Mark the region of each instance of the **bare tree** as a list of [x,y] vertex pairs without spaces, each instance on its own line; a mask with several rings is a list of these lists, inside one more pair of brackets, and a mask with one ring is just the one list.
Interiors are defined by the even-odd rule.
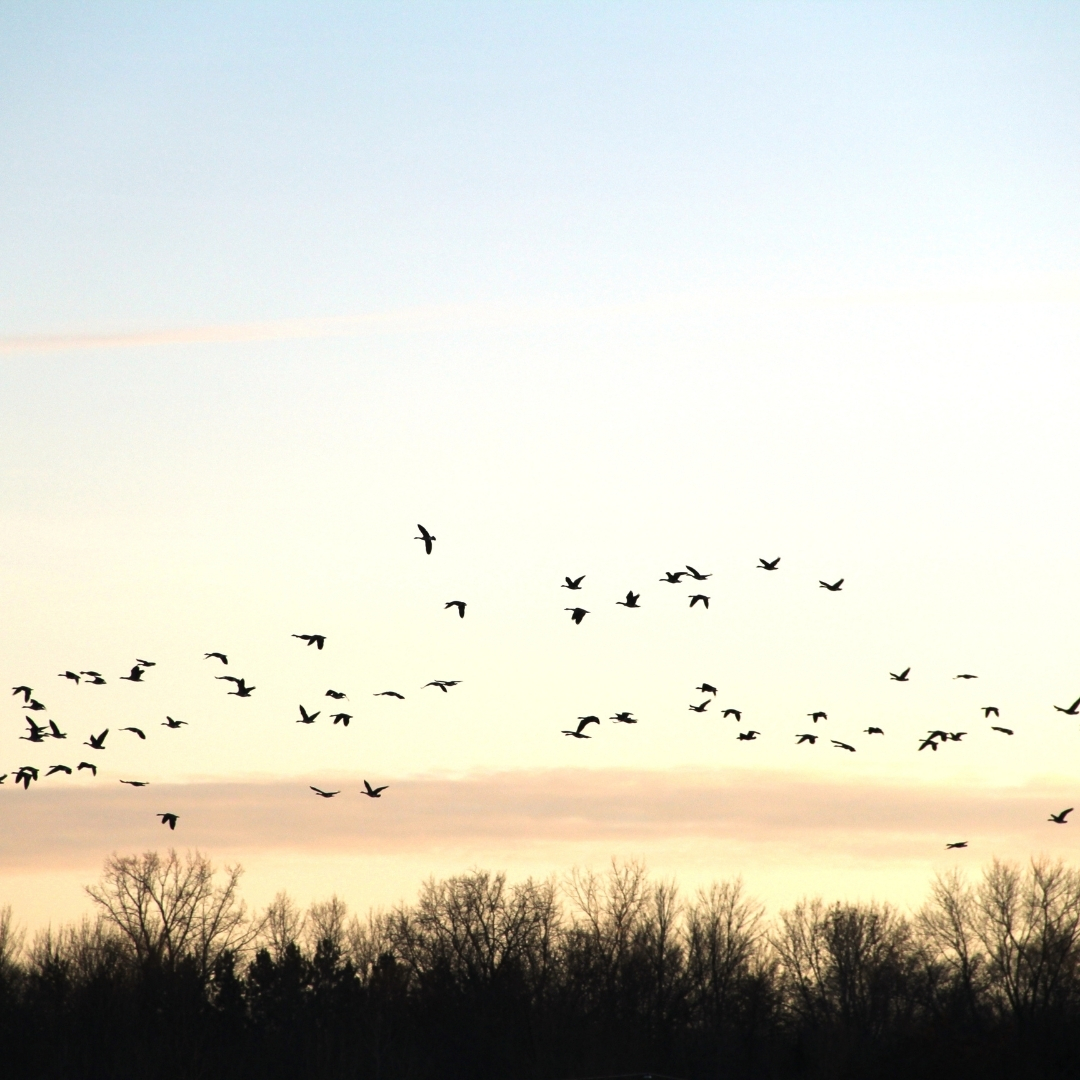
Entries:
[[24,938],[24,931],[14,923],[11,905],[0,906],[0,977],[10,977],[16,967],[22,953]]
[[280,961],[291,945],[299,945],[305,933],[307,918],[285,891],[279,891],[274,897],[263,914],[259,945],[267,948],[275,962]]

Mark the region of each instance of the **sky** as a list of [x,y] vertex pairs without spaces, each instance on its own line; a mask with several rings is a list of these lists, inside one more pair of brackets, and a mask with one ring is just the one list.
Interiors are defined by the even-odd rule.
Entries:
[[[303,902],[337,891],[358,911],[410,897],[424,877],[481,866],[524,876],[636,857],[688,887],[737,875],[774,908],[805,894],[918,903],[933,872],[957,862],[945,841],[969,839],[964,866],[1038,854],[1074,859],[1073,832],[1045,820],[1080,797],[1080,719],[1054,711],[1080,696],[1077,470],[1080,15],[1073,4],[587,3],[13,5],[0,14],[0,679],[31,686],[68,741],[20,744],[26,714],[12,695],[0,714],[5,770],[94,759],[100,772],[0,788],[0,895],[28,925],[76,917],[106,855],[178,844],[244,863],[253,904],[285,887]],[[919,737],[938,726],[968,734],[928,754]],[[216,674],[241,675],[258,688],[250,699],[230,697]],[[587,741],[560,734],[590,713],[603,718]],[[156,661],[140,685],[117,681],[139,656]],[[689,563],[713,576],[701,583],[659,581]],[[104,687],[57,678],[66,669],[102,671]],[[719,688],[705,714],[690,712],[704,680]],[[363,779],[391,786],[377,803],[358,794]],[[430,557],[415,538],[420,521],[438,537]],[[640,611],[615,606],[629,588],[642,594]],[[107,751],[80,746],[108,726]],[[322,652],[291,635],[325,633]],[[154,813],[181,814],[173,835]],[[323,715],[298,726],[300,704]],[[422,684],[458,678],[449,694]],[[342,788],[322,801],[307,785]],[[584,573],[581,593],[558,587]]]

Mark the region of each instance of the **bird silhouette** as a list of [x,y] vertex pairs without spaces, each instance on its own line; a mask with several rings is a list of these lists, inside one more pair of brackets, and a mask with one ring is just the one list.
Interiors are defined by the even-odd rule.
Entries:
[[305,641],[308,646],[315,644],[318,650],[322,651],[326,639],[325,635],[315,634],[292,634],[293,637]]
[[690,602],[689,607],[692,608],[700,601],[706,609],[708,609],[710,597],[703,594],[696,594],[690,597],[689,596]]
[[991,726],[991,730],[994,730],[1005,734],[1010,736],[1014,734],[1014,730],[1006,727],[996,726]]
[[828,583],[819,579],[819,586],[833,592],[841,591],[841,587],[845,579],[842,578],[831,584]]
[[310,724],[314,723],[317,717],[321,712],[317,711],[311,714],[307,713],[303,705],[299,705],[299,710],[301,714],[301,719],[295,722],[306,724]]
[[136,658],[136,663],[146,668],[156,666],[156,662],[144,660],[145,659]]
[[340,789],[336,791],[326,791],[314,786],[310,786],[310,790],[311,790],[323,798],[331,798],[340,793]]
[[60,772],[72,775],[72,768],[65,765],[52,765],[48,770],[45,775],[50,776]]
[[909,680],[908,676],[912,668],[908,667],[898,674],[890,672],[890,678],[895,681],[905,682]]
[[343,726],[347,728],[352,718],[352,715],[347,713],[342,712],[340,713],[332,714],[331,718],[334,724],[342,723]]
[[160,726],[165,726],[171,729],[176,729],[187,724],[187,722],[176,720],[169,716],[167,716],[166,721]]
[[815,734],[804,733],[797,736],[797,745],[809,742],[811,745],[815,744],[819,736]]
[[678,584],[683,576],[687,576],[687,571],[678,571],[676,572],[665,572],[665,576],[659,580],[666,583]]
[[19,737],[20,740],[38,743],[44,742],[46,729],[44,725],[38,725],[28,718],[26,718],[29,726],[27,735]]
[[144,673],[144,668],[138,665],[136,665],[131,668],[130,675],[122,676],[120,678],[127,681],[138,682],[143,681],[142,677]]
[[0,774],[0,784],[3,784],[4,782],[7,778],[9,774],[7,773],[3,773],[5,774]]
[[126,780],[120,779],[120,783],[138,788],[149,786],[149,782],[141,781]]
[[695,580],[702,581],[706,580],[713,575],[710,573],[704,574],[697,570],[691,566],[687,565],[686,568],[690,576]]
[[1054,709],[1066,715],[1077,715],[1080,710],[1080,697],[1067,708],[1060,707],[1055,705]]
[[337,691],[329,688],[325,693],[325,696],[335,700],[347,700],[347,695],[343,692]]
[[456,608],[460,618],[464,618],[466,602],[458,600],[456,601],[451,601],[444,604],[444,609]]
[[928,737],[932,739],[940,739],[942,743],[948,741],[949,733],[939,729],[928,732]]
[[88,741],[82,744],[97,750],[104,749],[104,741],[110,729],[105,729],[101,734],[96,736],[91,734]]
[[968,847],[968,841],[962,841],[960,842],[951,842],[946,844],[946,849],[962,849]]
[[146,737],[145,733],[137,727],[130,726],[128,727],[123,727],[118,730],[131,732],[137,735],[140,739],[145,741]]
[[384,790],[386,790],[389,785],[383,785],[376,788],[372,787],[366,779],[363,781],[365,789],[361,794],[374,798],[379,798]]
[[589,716],[579,717],[579,723],[576,729],[572,730],[563,729],[562,734],[577,738],[590,738],[590,736],[583,733],[584,728],[593,723],[599,724],[599,718],[590,714]]
[[994,707],[982,707],[984,714],[984,718],[988,718],[992,715],[999,717],[1000,715],[998,707]]
[[835,747],[851,752],[855,752],[855,748],[848,743],[837,740],[830,740]]
[[93,671],[81,671],[81,675],[89,678],[83,681],[89,681],[89,685],[104,685],[106,682],[99,672]]
[[373,694],[373,696],[386,696],[395,698],[400,700],[404,700],[404,696],[399,693],[392,691],[385,691]]
[[582,621],[585,615],[589,613],[586,609],[576,608],[565,608],[564,610],[571,612],[572,621],[576,624],[580,624]]
[[77,686],[80,683],[81,679],[80,675],[72,671],[68,670],[58,675],[58,677],[63,677],[68,679],[74,681]]
[[1068,808],[1057,814],[1052,813],[1048,820],[1054,823],[1061,824],[1067,824],[1066,818],[1068,814],[1072,812],[1073,808]]
[[957,742],[961,741],[962,737],[968,733],[966,732],[951,732],[947,734],[947,738],[951,741],[955,741]]
[[958,679],[969,680],[978,678],[978,676],[973,674],[959,674],[956,676],[954,676],[954,680]]
[[250,697],[256,686],[247,686],[244,679],[231,676],[216,676],[215,679],[219,681],[231,681],[237,688],[233,691],[229,691],[228,694],[240,697]]
[[97,768],[96,764],[83,761],[79,763],[77,767],[77,771],[81,771],[88,768],[96,778]]
[[420,688],[425,688],[429,686],[434,686],[439,688],[442,692],[447,693],[449,688],[459,684],[461,680],[433,680],[426,684]]
[[698,705],[690,705],[689,709],[698,713],[704,713],[708,705],[711,703],[712,699],[707,699]]
[[209,652],[204,654],[204,658],[208,659],[213,658],[219,659],[224,665],[228,665],[228,659],[226,654],[219,652]]
[[759,557],[757,568],[773,571],[778,569],[778,565],[780,561],[780,556],[770,561]]
[[641,594],[636,594],[629,590],[624,601],[617,601],[616,604],[630,608],[639,608],[640,606],[638,602]]
[[609,718],[610,719],[618,723],[635,724],[638,722],[633,716],[631,712],[620,712]]
[[879,727],[875,726],[871,726],[864,730],[867,735],[878,734],[884,735],[884,731]]
[[740,709],[730,708],[725,708],[722,713],[722,717],[734,716],[737,721],[741,723],[742,712]]
[[24,695],[24,702],[28,703],[31,699],[33,691],[31,687],[23,685],[12,688],[13,696],[17,696],[20,693]]
[[827,714],[823,711],[817,711],[807,714],[815,724],[819,721],[827,719]]
[[699,686],[694,688],[699,691],[712,694],[715,698],[717,692],[717,688],[706,682],[704,682]]
[[418,524],[417,527],[420,531],[421,535],[414,538],[424,541],[426,554],[430,555],[432,552],[433,544],[436,539],[423,525]]
[[739,732],[737,735],[737,741],[755,741],[760,732],[754,730],[750,730],[745,732]]
[[936,752],[938,748],[938,744],[932,735],[931,735],[921,741],[919,748],[920,752],[929,747],[931,749]]
[[17,786],[21,782],[25,790],[28,790],[30,783],[38,780],[38,769],[31,766],[22,766],[15,774],[14,781]]
[[50,737],[57,739],[67,739],[67,734],[61,731],[55,722],[56,721],[49,719]]
[[35,698],[30,698],[28,704],[24,704],[23,709],[31,711],[44,711],[47,707]]
[[168,825],[171,830],[175,830],[176,824],[178,820],[178,815],[174,813],[161,813],[154,815],[160,818],[163,825]]
[[573,591],[577,591],[581,589],[581,583],[586,575],[582,575],[573,579],[568,576],[565,577],[565,583],[560,586],[561,587],[569,589]]

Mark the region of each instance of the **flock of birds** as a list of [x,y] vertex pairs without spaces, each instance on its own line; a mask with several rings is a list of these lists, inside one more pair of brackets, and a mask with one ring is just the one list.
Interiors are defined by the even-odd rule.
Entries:
[[[48,740],[66,740],[68,736],[52,718],[40,724],[27,715],[28,730],[19,740],[41,745]],[[934,729],[918,740],[918,751],[937,751],[942,744],[961,741],[968,732]],[[687,564],[684,570],[666,571],[660,582],[679,586],[684,578],[703,583],[713,576]],[[86,771],[97,777],[97,762],[81,760],[77,765],[57,764],[44,768],[44,777]],[[28,684],[12,687],[13,695],[23,697],[22,709],[34,714],[48,711]],[[577,739],[592,738],[586,729],[602,723],[600,717],[592,714],[578,717],[577,726],[561,730],[563,735]],[[98,670],[65,671],[58,675],[77,684],[104,685],[107,681]],[[248,699],[257,688],[241,677],[221,674],[213,678],[233,684],[227,694]],[[699,704],[689,704],[689,710],[702,715],[717,700],[718,687],[704,681],[694,689],[706,696]],[[42,768],[24,764],[13,773],[14,783],[28,790],[41,776]],[[139,684],[156,662],[136,657],[136,662],[121,680]],[[108,728],[97,734],[90,733],[83,745],[96,752],[105,750],[106,737],[111,733]],[[322,652],[326,643],[326,634],[295,634],[291,636]],[[616,605],[629,609],[639,609],[641,594],[630,590]],[[437,538],[420,524],[418,540],[422,540],[427,555],[431,555]],[[379,799],[389,785],[374,786],[365,779],[361,795]],[[561,587],[573,592],[582,592],[585,574],[574,578],[566,576]],[[633,725],[639,722],[631,711],[620,711],[608,718],[615,723]],[[421,688],[435,687],[445,694],[461,680],[435,679]],[[344,710],[328,714],[333,723],[347,728],[354,716]],[[174,812],[160,812],[154,815],[173,831],[181,815]],[[590,610],[577,606],[565,608],[575,625],[580,625]],[[821,736],[815,732],[803,732],[795,735],[797,745],[815,745]],[[315,724],[322,710],[310,712],[301,703],[299,724]],[[710,596],[699,592],[688,595],[690,609],[700,604],[708,610]],[[736,741],[753,742],[763,733],[752,728],[736,732]],[[1080,697],[1069,706],[1052,706],[1057,712],[1070,716],[1080,715]],[[760,557],[757,568],[772,572],[779,571],[780,556],[769,560]],[[1048,822],[1065,825],[1073,806],[1049,815]],[[819,580],[819,587],[833,593],[842,592],[843,577],[833,582]],[[467,605],[465,601],[453,600],[445,602],[444,609],[454,609],[463,620]],[[720,714],[741,724],[743,714],[740,708],[725,707]],[[204,658],[228,666],[228,654],[218,651],[205,652]],[[899,672],[888,672],[892,681],[908,683],[912,668],[908,667]],[[310,790],[326,800],[341,794],[341,790],[329,790],[311,785]],[[858,749],[847,741],[829,739],[833,747],[853,754]],[[135,725],[117,729],[145,741],[148,735]],[[187,724],[168,715],[161,726],[175,731]],[[982,706],[983,719],[1000,718],[1000,709],[995,706]],[[149,787],[149,781],[120,778],[119,783],[136,788]],[[349,700],[343,691],[327,689],[324,696],[335,701]],[[829,719],[825,711],[817,710],[807,714],[814,724]],[[393,690],[384,690],[373,695],[403,700],[405,695]],[[863,732],[869,736],[885,736],[883,728],[869,725]],[[1012,737],[1014,729],[990,724],[990,730]],[[968,848],[968,840],[947,842],[946,849]],[[972,681],[979,676],[963,672],[953,678]],[[0,774],[1,785],[13,774]]]

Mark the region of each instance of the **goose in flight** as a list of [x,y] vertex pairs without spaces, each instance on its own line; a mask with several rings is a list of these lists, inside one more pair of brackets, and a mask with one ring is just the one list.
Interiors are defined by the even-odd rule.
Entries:
[[961,679],[966,680],[977,679],[979,676],[972,674],[959,674],[956,676],[954,676],[954,680]]
[[233,691],[229,691],[228,694],[240,697],[249,697],[256,687],[254,686],[247,686],[244,679],[231,676],[218,676],[214,679],[221,681],[231,681],[237,688]]
[[123,727],[118,730],[131,732],[137,735],[140,739],[145,741],[146,737],[145,733],[137,727],[130,726],[128,727]]
[[417,527],[420,531],[420,535],[414,538],[424,541],[426,554],[431,555],[436,537],[430,533],[423,525],[418,524]]
[[63,677],[73,681],[74,681],[77,686],[81,680],[81,676],[77,673],[69,670],[59,674],[58,677]]
[[463,619],[465,614],[466,602],[458,600],[454,601],[451,601],[444,604],[444,609],[456,608],[458,612],[459,617]]
[[337,691],[329,688],[325,693],[325,696],[335,700],[348,700],[347,695],[343,692]]
[[565,583],[560,586],[561,587],[569,589],[573,591],[577,591],[581,589],[581,583],[586,575],[582,575],[573,579],[568,576],[565,577]]
[[879,727],[875,726],[871,726],[864,730],[867,735],[878,734],[884,735],[884,731]]
[[1014,734],[1014,730],[1006,727],[996,726],[991,726],[991,730],[994,730],[1005,734],[1010,736]]
[[619,723],[634,724],[638,722],[633,716],[632,712],[621,712],[609,718],[615,722]]
[[31,699],[33,691],[31,687],[25,685],[21,685],[12,688],[13,696],[17,696],[20,693],[24,695],[24,702],[28,703]]
[[819,736],[815,734],[807,733],[797,735],[797,745],[805,743],[815,744]]
[[77,771],[81,771],[88,768],[96,778],[97,768],[96,764],[83,761],[79,763],[77,767]]
[[176,729],[187,724],[187,722],[176,720],[169,716],[167,716],[166,721],[160,726],[165,726],[171,729]]
[[725,708],[722,713],[722,717],[726,718],[730,716],[734,716],[737,722],[741,722],[742,712],[740,709],[730,708]]
[[144,673],[145,669],[138,665],[136,665],[131,668],[130,675],[122,676],[120,678],[127,681],[138,682],[143,681],[142,677]]
[[313,724],[320,713],[321,712],[317,711],[309,715],[302,704],[298,706],[301,714],[301,719],[295,722],[306,724]]
[[84,742],[83,745],[86,745],[96,750],[104,749],[105,739],[110,729],[105,729],[101,734],[96,736],[91,734],[88,741]]
[[780,561],[780,556],[770,561],[759,557],[757,568],[773,571],[778,569],[778,565]]
[[707,699],[698,705],[690,705],[689,709],[698,713],[704,713],[708,705],[711,703],[712,699]]
[[204,658],[208,659],[215,658],[221,661],[224,665],[228,666],[228,660],[227,655],[221,652],[215,652],[208,652],[204,654]]
[[714,698],[717,693],[717,688],[704,681],[701,685],[694,688],[699,691],[712,694]]
[[1054,823],[1061,824],[1067,824],[1066,818],[1068,814],[1072,812],[1073,808],[1068,808],[1057,814],[1052,813],[1048,820]]
[[143,660],[145,659],[136,658],[136,663],[146,668],[156,666],[156,662]]
[[992,715],[999,717],[1000,715],[998,707],[982,707],[984,714],[984,718],[988,718]]
[[373,694],[373,696],[386,696],[401,700],[404,700],[404,696],[394,691],[385,691]]
[[72,775],[72,768],[65,765],[52,765],[45,774],[47,777],[55,774],[61,772]]
[[739,732],[737,735],[737,741],[755,741],[760,732],[753,730],[749,730],[745,732]]
[[617,601],[616,604],[630,608],[640,608],[638,601],[640,598],[640,594],[636,594],[631,591],[627,592],[625,600]]
[[389,785],[384,785],[374,788],[370,784],[367,780],[363,781],[365,789],[361,794],[374,798],[379,798],[384,790],[386,790]]
[[67,734],[61,731],[55,722],[56,721],[49,719],[50,737],[57,739],[67,739]]
[[845,579],[842,578],[831,584],[819,579],[819,586],[833,592],[841,591],[841,587]]
[[44,711],[47,707],[35,698],[30,698],[28,704],[24,704],[23,709],[31,711]]
[[576,729],[571,730],[563,729],[562,734],[577,738],[590,738],[590,736],[583,733],[584,728],[593,723],[599,724],[599,718],[595,716],[591,716],[579,717],[579,723]]
[[29,726],[28,734],[18,738],[21,740],[39,743],[44,741],[46,729],[44,725],[36,725],[30,718],[26,718]]
[[704,574],[692,567],[693,566],[686,565],[686,569],[690,576],[695,580],[702,581],[706,580],[713,575],[710,573]]
[[962,849],[968,847],[968,841],[962,841],[960,842],[950,842],[946,844],[946,850],[955,849]]
[[168,825],[171,830],[175,830],[176,824],[178,820],[178,815],[174,813],[161,813],[154,815],[160,818],[163,825]]
[[832,744],[837,748],[852,752],[856,752],[856,748],[845,742],[833,739],[835,740],[831,740]]
[[138,788],[149,786],[149,782],[142,781],[126,780],[120,779],[120,783]]
[[890,672],[890,678],[895,681],[905,682],[910,680],[908,679],[911,668],[910,665],[899,674]]
[[327,636],[318,634],[292,634],[293,637],[305,641],[308,646],[315,644],[318,650],[322,651]]
[[690,601],[689,607],[692,608],[700,601],[706,609],[708,609],[710,597],[703,594],[696,594],[689,597]]
[[310,786],[310,790],[311,790],[323,798],[331,798],[340,793],[340,789],[335,791],[327,791],[314,786]]
[[332,714],[331,718],[334,725],[340,723],[347,728],[352,718],[352,715],[344,712]]
[[962,737],[968,733],[966,732],[948,732],[947,735],[948,740],[957,742],[961,741]]
[[827,720],[827,714],[823,711],[816,711],[806,715],[808,715],[815,724],[820,720]]
[[921,741],[919,748],[918,748],[920,752],[924,750],[928,747],[936,752],[938,748],[938,744],[932,735],[931,735]]
[[682,577],[687,575],[687,571],[679,571],[675,572],[665,572],[665,577],[658,579],[662,582],[676,584],[680,583]]
[[565,608],[564,610],[571,612],[572,621],[576,624],[580,625],[585,615],[589,613],[586,609],[576,608]]
[[84,681],[88,681],[89,685],[104,685],[106,682],[99,672],[93,671],[83,671],[78,674],[87,677]]
[[420,688],[425,688],[429,686],[434,686],[439,688],[442,692],[447,693],[449,688],[459,684],[461,680],[433,680]]
[[14,781],[17,786],[21,782],[25,790],[28,790],[30,783],[38,780],[38,769],[31,766],[22,766],[15,775]]
[[937,729],[932,731],[928,731],[928,738],[933,739],[939,739],[943,742],[948,742],[949,734],[941,729]]
[[1077,715],[1080,710],[1080,697],[1067,708],[1060,707],[1055,705],[1054,709],[1066,715]]

